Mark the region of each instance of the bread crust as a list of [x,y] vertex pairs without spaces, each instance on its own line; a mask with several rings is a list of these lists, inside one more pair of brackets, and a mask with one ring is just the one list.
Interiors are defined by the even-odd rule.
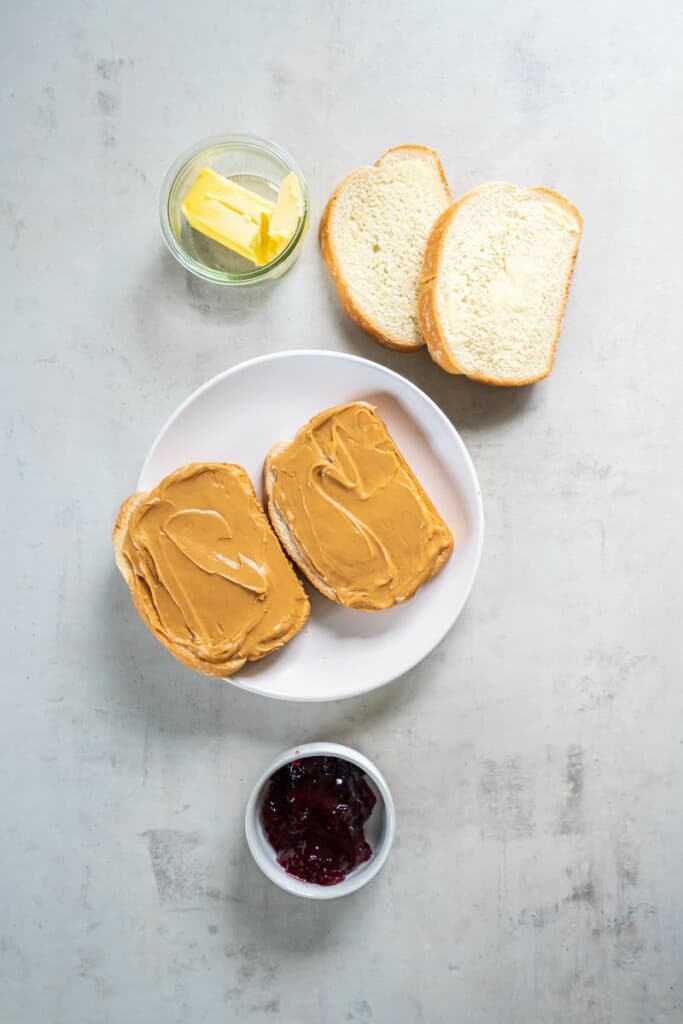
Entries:
[[[323,212],[319,228],[319,240],[323,257],[337,290],[343,307],[348,316],[366,333],[385,347],[397,351],[405,352],[418,350],[424,346],[424,340],[417,342],[408,341],[386,333],[357,305],[347,284],[331,238],[330,223],[337,203],[344,189],[359,171],[366,168],[356,168],[343,179],[333,192]],[[418,152],[429,155],[434,161],[448,197],[453,198],[440,158],[436,152],[425,146],[409,144],[405,144],[389,149],[371,166],[380,168],[390,155],[400,152]]]
[[467,373],[459,366],[450,353],[436,310],[437,281],[446,238],[453,220],[463,205],[493,185],[508,184],[496,182],[478,186],[457,199],[437,220],[428,239],[418,294],[418,320],[431,357],[438,365],[451,374],[465,374],[470,379],[494,386],[507,387],[525,386],[540,381],[549,375],[554,366],[557,344],[561,330],[583,229],[583,218],[579,211],[560,193],[544,187],[528,188],[525,192],[549,196],[578,221],[579,231],[566,281],[561,309],[558,315],[547,368],[539,375],[525,379],[492,379],[485,374]]
[[[228,662],[218,665],[206,660],[186,646],[175,643],[149,619],[146,609],[133,584],[133,570],[124,553],[123,548],[130,520],[135,510],[150,492],[136,492],[125,500],[120,507],[112,533],[116,564],[128,585],[133,602],[143,622],[165,648],[179,661],[187,667],[203,674],[219,678],[228,678],[239,670],[249,661],[257,661],[283,646],[303,628],[310,614],[310,603],[303,587],[297,577],[297,582],[306,601],[305,609],[306,613],[301,622],[295,624],[285,637],[278,640],[277,645],[253,658],[235,658]],[[252,483],[245,470],[242,470],[245,485],[256,503],[261,507]]]
[[[288,447],[291,441],[282,441],[271,447],[264,464],[264,491],[266,498],[266,508],[272,527],[289,557],[315,588],[326,597],[343,607],[351,607],[355,610],[375,612],[381,609],[369,602],[346,604],[333,589],[315,571],[298,547],[293,534],[273,499],[273,488],[275,477],[273,462],[277,455]],[[451,531],[438,512],[397,446],[392,440],[398,460],[404,469],[408,471],[420,496],[435,519],[443,523],[448,532],[449,544],[437,558],[428,577],[416,586],[398,603],[402,604],[414,596],[420,587],[438,574],[450,557],[454,548],[454,539]],[[365,402],[355,403],[372,410],[382,423],[389,437],[391,436],[383,421],[372,405]]]

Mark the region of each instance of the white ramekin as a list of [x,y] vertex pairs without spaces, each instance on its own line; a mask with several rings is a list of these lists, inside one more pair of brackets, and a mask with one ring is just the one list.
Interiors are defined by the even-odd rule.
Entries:
[[[245,828],[248,846],[257,864],[268,878],[281,888],[293,894],[309,899],[331,899],[350,894],[365,885],[380,871],[388,856],[395,836],[395,810],[390,790],[382,774],[370,760],[356,750],[336,743],[314,742],[294,747],[278,756],[263,773],[254,787],[246,807]],[[335,885],[323,886],[301,880],[287,873],[277,862],[275,853],[266,836],[261,821],[260,810],[265,790],[270,778],[278,769],[292,761],[314,756],[332,756],[347,760],[363,770],[377,798],[371,817],[365,827],[365,833],[373,852],[370,859],[357,867],[341,882]]]

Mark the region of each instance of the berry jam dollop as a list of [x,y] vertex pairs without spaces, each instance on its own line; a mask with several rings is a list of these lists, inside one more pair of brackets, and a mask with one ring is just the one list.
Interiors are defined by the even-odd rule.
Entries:
[[308,882],[326,886],[340,883],[354,867],[370,859],[372,850],[365,838],[363,828],[372,813],[376,798],[360,768],[343,759],[326,756],[315,756],[295,760],[279,769],[271,778],[262,804],[261,817],[264,830],[277,855],[277,861],[289,874]]

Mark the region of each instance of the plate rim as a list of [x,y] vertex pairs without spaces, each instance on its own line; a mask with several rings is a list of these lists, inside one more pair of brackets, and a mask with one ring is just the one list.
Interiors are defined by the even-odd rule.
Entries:
[[143,489],[141,482],[163,437],[185,410],[204,393],[230,377],[259,364],[301,357],[312,357],[351,362],[370,367],[406,386],[433,409],[455,441],[464,459],[465,466],[473,484],[479,528],[471,571],[462,598],[447,629],[429,650],[413,660],[398,673],[392,672],[374,681],[371,686],[352,694],[334,692],[317,696],[295,696],[274,693],[239,677],[239,673],[220,679],[220,683],[228,683],[242,690],[265,698],[294,703],[323,703],[360,697],[379,689],[410,672],[438,646],[455,625],[470,595],[480,567],[485,533],[485,520],[481,488],[475,466],[468,450],[456,427],[436,402],[413,382],[401,374],[375,361],[355,354],[331,350],[299,348],[264,354],[245,360],[214,375],[194,390],[175,408],[154,437],[138,475],[137,490]]

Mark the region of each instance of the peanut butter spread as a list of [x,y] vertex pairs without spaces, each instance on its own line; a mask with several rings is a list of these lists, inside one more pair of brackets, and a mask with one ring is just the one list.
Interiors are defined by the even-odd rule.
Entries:
[[122,551],[133,573],[129,581],[137,606],[152,629],[173,646],[186,649],[207,664],[206,671],[220,675],[220,668],[236,661],[255,660],[281,645],[299,630],[308,617],[309,605],[305,592],[283,552],[256,497],[245,469],[235,465],[212,463],[187,465],[170,474],[136,506],[129,521]]
[[447,560],[453,545],[451,533],[432,505],[374,409],[365,403],[353,403],[320,413],[298,432],[293,442],[271,456],[270,510],[277,516],[279,531],[289,537],[303,569],[324,591],[344,605],[372,610],[386,608],[405,600]]

